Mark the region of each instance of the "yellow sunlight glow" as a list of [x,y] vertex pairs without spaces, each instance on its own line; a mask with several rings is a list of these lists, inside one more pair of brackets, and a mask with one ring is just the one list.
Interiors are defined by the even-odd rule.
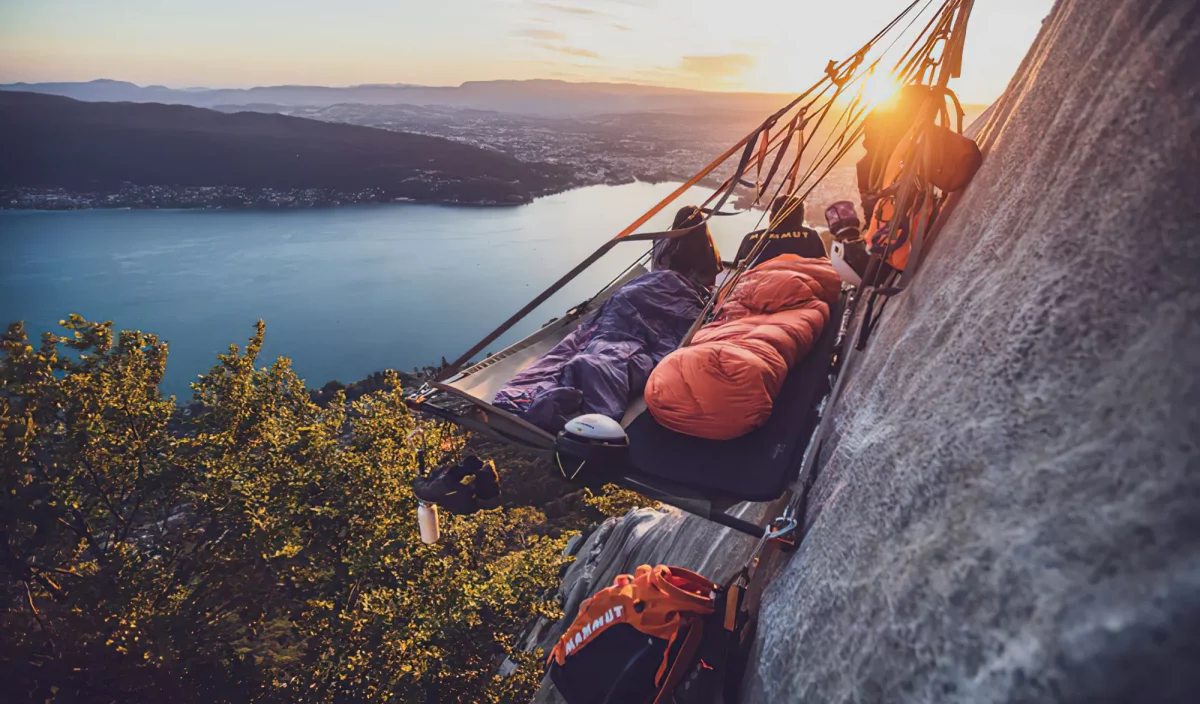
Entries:
[[886,73],[873,73],[865,79],[861,88],[861,93],[864,105],[868,108],[872,108],[886,102],[898,92],[900,86],[893,77]]

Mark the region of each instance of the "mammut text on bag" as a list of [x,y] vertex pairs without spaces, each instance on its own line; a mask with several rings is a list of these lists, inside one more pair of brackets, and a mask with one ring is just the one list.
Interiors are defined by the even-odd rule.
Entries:
[[[672,701],[703,701],[694,697],[697,693],[709,694],[719,691],[729,642],[742,622],[735,616],[742,612],[736,596],[732,606],[735,619],[727,618],[726,591],[699,574],[676,567],[643,565],[632,575],[618,575],[613,584],[582,603],[575,620],[550,655],[550,678],[569,704],[598,704],[605,701],[632,704]],[[704,676],[712,678],[699,687],[691,681]]]

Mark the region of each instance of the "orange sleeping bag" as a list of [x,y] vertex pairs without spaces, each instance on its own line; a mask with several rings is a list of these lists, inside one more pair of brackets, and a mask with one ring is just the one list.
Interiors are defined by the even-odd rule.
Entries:
[[663,359],[651,373],[644,394],[648,409],[662,426],[691,436],[719,440],[733,439],[760,427],[770,417],[775,399],[791,366],[805,356],[820,335],[839,294],[841,279],[828,259],[806,259],[789,253],[769,260],[746,272],[724,301],[715,319],[698,330],[689,346],[676,350]]

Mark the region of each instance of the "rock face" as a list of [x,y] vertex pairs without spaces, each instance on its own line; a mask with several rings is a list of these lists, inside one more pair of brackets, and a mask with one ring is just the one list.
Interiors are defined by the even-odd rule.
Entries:
[[[1200,687],[1200,220],[1200,3],[1196,0],[1061,0],[981,135],[986,162],[950,217],[908,292],[891,302],[868,348],[852,360],[807,513],[809,532],[800,549],[776,574],[763,595],[756,646],[741,698],[745,702],[858,702],[1191,701]],[[725,531],[700,534],[695,519],[662,518],[644,539],[657,548],[604,558],[624,571],[644,561],[696,567],[723,551],[732,566],[749,546]]]

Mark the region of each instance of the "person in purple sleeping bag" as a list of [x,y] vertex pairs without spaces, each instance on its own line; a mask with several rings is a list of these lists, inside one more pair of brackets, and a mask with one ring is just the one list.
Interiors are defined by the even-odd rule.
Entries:
[[[677,346],[702,311],[708,290],[691,277],[699,273],[702,280],[708,282],[707,253],[703,265],[697,267],[700,257],[669,257],[670,263],[687,262],[687,275],[668,267],[640,275],[617,290],[570,334],[528,368],[517,374],[496,395],[492,404],[551,432],[558,432],[567,421],[582,414],[598,413],[620,421],[631,399],[641,393],[653,368]],[[702,245],[711,241],[705,228]],[[714,266],[720,260],[713,251]]]

